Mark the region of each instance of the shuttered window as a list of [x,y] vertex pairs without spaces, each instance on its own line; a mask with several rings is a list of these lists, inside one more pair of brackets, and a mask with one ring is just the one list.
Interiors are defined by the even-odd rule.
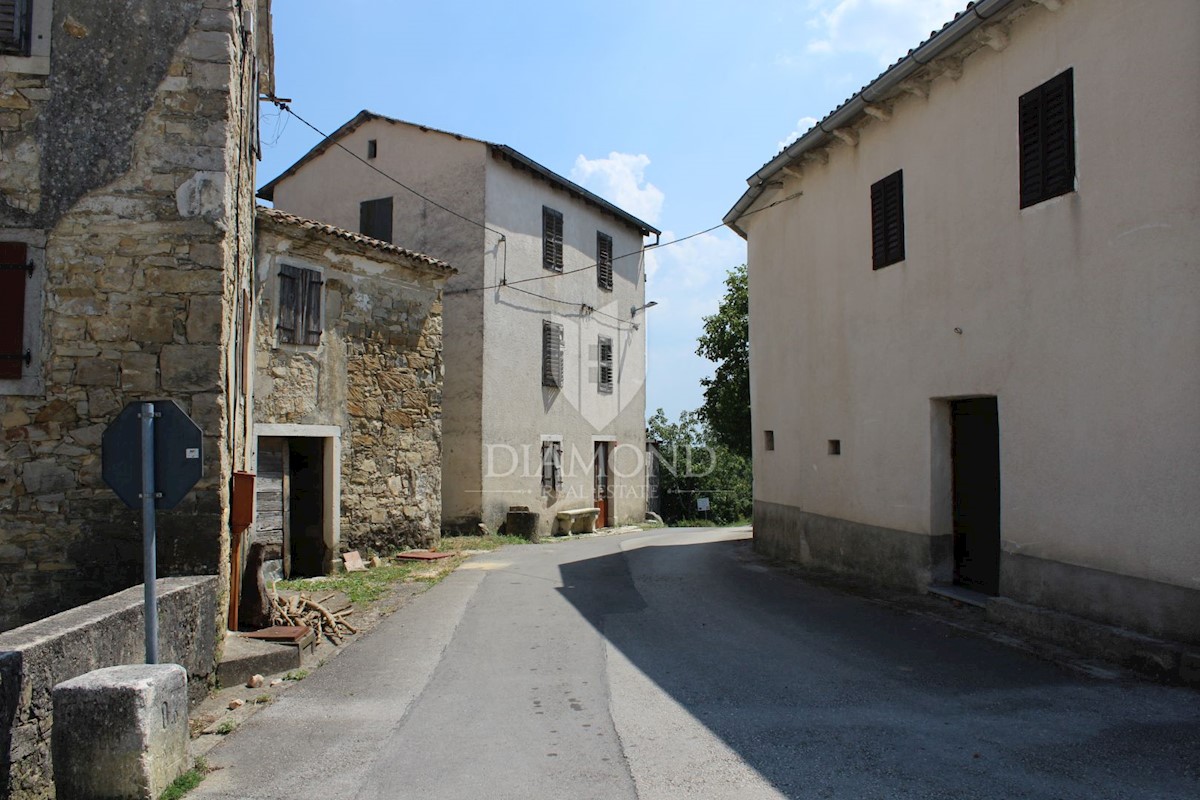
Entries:
[[563,217],[562,213],[548,207],[543,206],[543,267],[547,269],[559,272],[563,271]]
[[563,325],[543,320],[542,337],[542,386],[562,388],[563,382]]
[[0,53],[23,55],[29,55],[29,42],[30,0],[0,0]]
[[902,169],[871,185],[872,242],[873,269],[879,269],[905,259],[905,244]]
[[393,197],[387,197],[363,202],[360,205],[360,232],[365,236],[389,243],[393,243]]
[[597,284],[599,288],[611,291],[613,287],[613,270],[612,266],[613,256],[613,239],[608,235],[597,231],[597,252],[596,256],[597,270]]
[[598,368],[597,373],[597,382],[598,392],[604,394],[611,394],[613,390],[613,378],[614,374],[613,363],[613,343],[611,338],[602,336],[598,338],[597,355]]
[[561,490],[563,482],[562,453],[562,443],[557,441],[542,441],[542,461],[541,482],[542,490],[547,493]]
[[30,276],[27,244],[15,242],[0,242],[0,379],[21,379],[25,368],[31,363],[31,353],[25,341],[24,329],[26,292]]
[[278,332],[278,342],[311,345],[319,345],[322,329],[321,308],[323,283],[320,273],[314,270],[300,268],[289,265],[281,265],[279,276],[280,280]]
[[1069,69],[1035,89],[1021,96],[1019,100],[1020,206],[1025,208],[1074,190],[1075,176],[1075,144],[1073,98],[1073,70]]

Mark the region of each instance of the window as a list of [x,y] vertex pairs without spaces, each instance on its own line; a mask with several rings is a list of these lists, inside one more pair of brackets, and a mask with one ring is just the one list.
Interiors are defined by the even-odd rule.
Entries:
[[1025,208],[1074,190],[1075,176],[1075,158],[1073,92],[1073,70],[1069,69],[1019,98],[1020,206]]
[[25,336],[25,311],[28,283],[32,275],[32,268],[29,258],[27,244],[18,242],[0,242],[0,379],[21,379],[32,360],[32,353]]
[[541,485],[543,492],[548,493],[561,490],[563,483],[562,454],[562,441],[543,440],[542,445],[542,462]]
[[28,56],[30,52],[30,29],[31,15],[30,0],[0,0],[0,53],[22,56]]
[[562,388],[563,383],[563,325],[543,320],[542,339],[542,386]]
[[599,393],[610,395],[613,391],[613,347],[612,338],[600,336],[598,340],[597,353],[598,370],[597,375],[597,385]]
[[872,236],[873,269],[877,270],[903,260],[905,255],[902,169],[873,184],[871,190]]
[[842,450],[841,439],[830,439],[828,442],[828,449],[827,451],[829,455],[841,455]]
[[543,205],[543,265],[545,269],[561,272],[563,268],[563,214]]
[[393,234],[393,197],[388,197],[361,202],[360,206],[360,232],[364,235],[382,241],[391,243]]
[[321,306],[322,281],[320,273],[314,270],[285,265],[280,268],[278,338],[279,343],[319,345],[322,331]]
[[774,451],[775,447],[775,436],[773,430],[764,430],[764,449],[767,451]]
[[367,159],[373,159],[377,157],[377,140],[372,139],[367,142]]
[[596,256],[597,270],[597,284],[599,288],[611,291],[613,287],[613,271],[612,267],[613,255],[613,241],[611,236],[597,231],[597,252]]

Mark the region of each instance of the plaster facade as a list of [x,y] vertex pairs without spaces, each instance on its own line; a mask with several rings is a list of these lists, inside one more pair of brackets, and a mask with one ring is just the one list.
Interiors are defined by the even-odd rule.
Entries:
[[269,84],[271,64],[256,57],[256,47],[269,53],[270,19],[268,0],[247,4],[223,0],[126,3],[120,16],[103,4],[72,0],[34,1],[35,22],[51,16],[30,57],[6,57],[0,67],[0,241],[25,243],[35,270],[26,286],[24,347],[31,355],[18,376],[0,381],[0,629],[10,628],[130,586],[141,581],[140,524],[101,481],[99,440],[107,423],[129,402],[167,397],[178,401],[205,430],[205,476],[179,508],[159,515],[159,575],[220,574],[223,588],[228,580],[227,487],[233,470],[245,466],[248,422],[247,391],[233,366],[245,332],[239,325],[250,274],[258,90]]
[[[503,522],[509,506],[527,506],[541,515],[543,532],[550,533],[556,511],[591,506],[595,503],[594,454],[599,441],[610,451],[610,525],[643,520],[646,507],[644,406],[645,352],[644,312],[630,313],[644,305],[643,236],[657,231],[505,147],[363,112],[259,193],[278,208],[358,230],[362,201],[391,197],[394,241],[451,263],[459,272],[447,282],[445,297],[445,375],[442,488],[442,524],[444,529],[473,531],[480,521],[494,529]],[[564,325],[564,386],[556,388],[542,386],[542,324],[546,320]],[[542,206],[563,213],[563,276],[551,278],[542,263]],[[564,472],[560,488],[542,491],[542,441],[562,443]],[[598,287],[595,268],[598,231],[612,236],[614,259],[612,291]],[[601,335],[612,340],[614,353],[613,392],[605,395],[597,389],[597,348]],[[403,189],[368,165],[435,200],[443,209]]]
[[[1000,595],[1182,641],[1200,642],[1200,482],[1200,279],[1195,256],[1200,250],[1200,163],[1194,156],[1194,132],[1200,124],[1194,77],[1200,73],[1200,5],[1184,0],[1147,4],[1071,0],[1060,5],[1015,2],[958,47],[942,55],[819,147],[808,149],[751,194],[726,218],[748,238],[756,542],[766,552],[915,589],[954,577],[950,406],[956,398],[997,398],[1000,466]],[[1074,70],[1075,190],[1023,209],[1018,202],[1018,98],[1068,69]],[[871,186],[903,169],[904,260],[872,270]],[[765,431],[773,431],[774,450],[764,449]]]
[[[270,209],[259,208],[256,269],[255,418],[258,444],[267,439],[318,439],[324,442],[321,571],[329,571],[342,550],[388,553],[407,546],[429,546],[440,534],[442,359],[442,285],[454,271],[443,262]],[[314,271],[321,276],[322,331],[318,345],[284,344],[279,337],[280,269],[285,265]],[[281,558],[283,542],[271,540],[272,556]],[[250,542],[267,539],[258,527],[250,534]]]

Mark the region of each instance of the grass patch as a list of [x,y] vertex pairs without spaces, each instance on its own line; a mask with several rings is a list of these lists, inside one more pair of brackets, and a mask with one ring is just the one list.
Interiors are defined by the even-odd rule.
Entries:
[[178,778],[161,794],[159,800],[178,800],[201,783],[209,770],[205,759],[197,757],[193,767]]
[[712,520],[706,519],[683,519],[670,523],[670,527],[718,527],[717,523]]
[[309,675],[309,671],[304,669],[291,671],[284,675],[283,680],[288,681],[301,681]]
[[233,720],[226,720],[219,725],[214,731],[215,734],[223,736],[230,734],[236,729],[237,725]]
[[455,536],[445,536],[441,539],[437,549],[444,552],[461,552],[465,550],[471,550],[492,551],[504,545],[529,544],[529,541],[521,537],[502,535],[487,536],[479,535]]

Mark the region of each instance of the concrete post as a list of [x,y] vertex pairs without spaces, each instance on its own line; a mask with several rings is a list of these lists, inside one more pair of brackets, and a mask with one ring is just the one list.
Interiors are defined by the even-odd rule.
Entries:
[[119,666],[96,670],[56,685],[53,689],[52,762],[57,800],[104,800],[156,798],[188,767],[187,673],[179,664]]

